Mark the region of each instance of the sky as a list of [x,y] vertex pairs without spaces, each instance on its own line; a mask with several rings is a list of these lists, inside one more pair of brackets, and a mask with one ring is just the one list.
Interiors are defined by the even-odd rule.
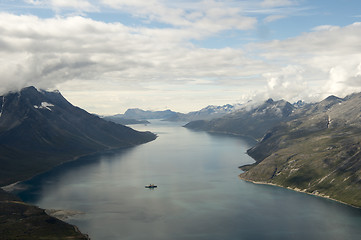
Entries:
[[129,108],[141,108],[147,110],[161,110],[170,109],[185,113],[198,110],[209,105],[221,105],[265,100],[269,98],[294,102],[301,99],[310,102],[319,101],[330,95],[342,97],[361,90],[361,0],[226,0],[222,1],[212,0],[131,0],[0,0],[0,95],[29,86],[50,90],[58,89],[71,103],[93,113],[106,115],[122,113]]

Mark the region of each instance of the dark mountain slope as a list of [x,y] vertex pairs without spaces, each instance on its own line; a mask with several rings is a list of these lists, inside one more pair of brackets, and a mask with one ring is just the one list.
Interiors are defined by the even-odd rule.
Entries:
[[0,189],[0,239],[5,240],[14,239],[29,240],[48,239],[46,240],[64,239],[85,240],[90,239],[85,235],[81,234],[76,227],[49,216],[45,212],[44,210],[34,206],[26,204],[16,197]]
[[253,137],[253,138],[257,139],[261,138],[268,129],[283,121],[287,120],[294,110],[295,108],[289,103],[283,100],[279,101],[274,101],[271,98],[262,104],[254,107],[249,107],[247,106],[237,111],[226,115],[221,118],[217,118],[209,121],[202,120],[190,122],[184,126],[191,129],[213,132],[218,132],[234,134]]
[[256,164],[242,167],[246,172],[240,175],[244,179],[258,182],[269,183],[291,188],[296,190],[332,198],[361,208],[361,94],[354,94],[342,99],[332,96],[318,103],[309,106],[299,113],[295,119],[281,124],[267,132],[261,142],[247,152],[256,160]]
[[94,152],[108,149],[132,146],[154,140],[156,136],[149,132],[139,132],[127,127],[100,119],[100,118],[72,105],[58,92],[53,92],[39,91],[33,87],[23,88],[20,92],[10,93],[0,97],[0,185],[3,185],[28,178],[38,173],[49,169],[60,163],[81,155],[89,154]]

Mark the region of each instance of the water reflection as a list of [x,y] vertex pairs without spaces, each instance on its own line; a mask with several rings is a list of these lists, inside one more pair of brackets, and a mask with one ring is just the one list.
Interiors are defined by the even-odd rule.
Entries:
[[[78,160],[65,163],[48,172],[38,175],[27,181],[18,184],[17,187],[20,191],[14,191],[19,196],[26,202],[37,203],[39,199],[44,197],[44,191],[51,190],[46,186],[52,186],[53,189],[61,190],[63,186],[69,186],[69,184],[76,185],[74,184],[82,185],[82,175],[91,174],[95,176],[103,176],[107,171],[111,171],[111,161],[117,161],[127,154],[134,150],[134,148],[125,148],[101,153],[79,158]],[[78,178],[77,183],[72,182]],[[83,182],[84,186],[87,184]]]

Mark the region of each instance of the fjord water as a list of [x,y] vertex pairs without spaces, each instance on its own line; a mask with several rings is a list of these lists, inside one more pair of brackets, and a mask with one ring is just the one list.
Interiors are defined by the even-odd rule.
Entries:
[[[361,239],[361,210],[332,201],[272,186],[257,185],[240,180],[238,166],[254,162],[245,152],[254,142],[240,137],[194,132],[181,127],[181,124],[156,121],[146,126],[140,125],[132,126],[139,130],[149,130],[158,134],[158,138],[152,142],[131,148],[85,157],[73,162],[65,164],[21,184],[26,189],[18,193],[23,200],[48,209],[63,209],[80,211],[84,213],[68,219],[69,223],[77,225],[83,233],[89,234],[92,240],[113,240],[117,239],[142,240],[222,240],[275,239],[336,239]],[[143,186],[153,183],[159,186],[155,190],[147,189]]]

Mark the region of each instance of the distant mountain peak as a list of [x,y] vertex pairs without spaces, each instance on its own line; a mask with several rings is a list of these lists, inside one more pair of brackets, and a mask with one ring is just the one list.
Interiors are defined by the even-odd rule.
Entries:
[[306,104],[306,102],[302,100],[298,100],[298,101],[292,104],[295,108],[301,108],[305,106]]
[[342,99],[333,95],[328,96],[326,99],[322,100],[324,101],[344,101]]
[[273,104],[274,102],[275,101],[271,98],[269,98],[269,99],[265,101],[265,102],[269,104]]

